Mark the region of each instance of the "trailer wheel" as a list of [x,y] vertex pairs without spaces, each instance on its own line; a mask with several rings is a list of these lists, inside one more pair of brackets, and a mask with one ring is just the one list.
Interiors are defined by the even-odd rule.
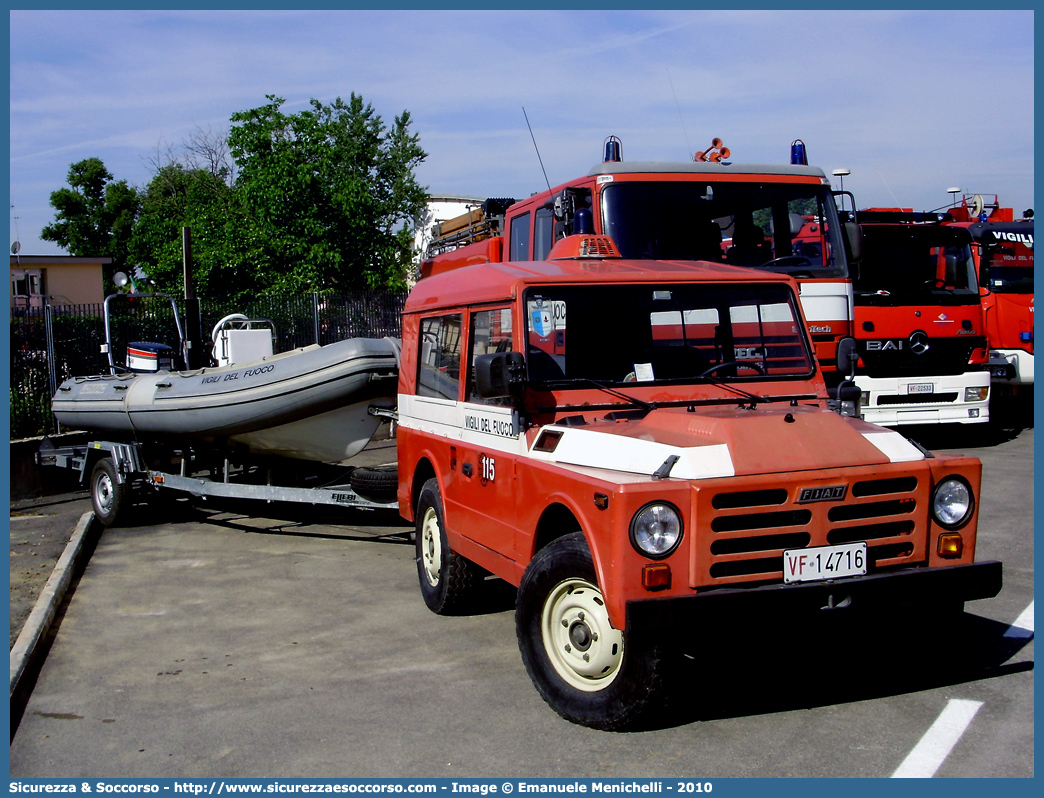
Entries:
[[111,457],[103,457],[96,462],[92,472],[90,486],[92,505],[96,517],[105,527],[114,526],[120,518],[127,495],[127,485],[117,481],[116,469]]
[[383,503],[389,503],[394,502],[397,496],[398,484],[398,475],[396,466],[374,468],[359,467],[352,472],[349,479],[352,489],[362,497],[374,502]]
[[423,485],[418,500],[416,515],[416,544],[418,575],[422,595],[426,605],[436,614],[445,615],[459,614],[470,607],[480,580],[481,572],[478,566],[453,551],[448,544],[445,530],[443,506],[437,480],[431,478]]
[[615,730],[634,725],[656,706],[665,691],[664,652],[661,646],[625,634],[611,625],[597,578],[591,554],[582,533],[578,532],[557,539],[536,554],[527,569],[520,584],[516,609],[516,631],[522,658],[531,679],[544,700],[565,719],[582,725],[603,730]]

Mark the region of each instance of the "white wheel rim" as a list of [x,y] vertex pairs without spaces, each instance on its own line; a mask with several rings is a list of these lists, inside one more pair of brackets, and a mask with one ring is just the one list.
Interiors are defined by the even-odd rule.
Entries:
[[441,536],[437,513],[430,507],[425,510],[421,527],[421,558],[424,573],[430,585],[434,587],[439,584],[441,569]]
[[594,585],[582,579],[569,579],[558,584],[549,594],[544,604],[541,617],[541,629],[546,652],[555,671],[572,687],[587,692],[595,692],[606,688],[619,674],[623,658],[623,635],[611,625],[600,590]]
[[107,474],[101,474],[97,480],[95,491],[97,500],[99,507],[103,512],[108,513],[111,509],[113,502],[113,488],[111,480]]

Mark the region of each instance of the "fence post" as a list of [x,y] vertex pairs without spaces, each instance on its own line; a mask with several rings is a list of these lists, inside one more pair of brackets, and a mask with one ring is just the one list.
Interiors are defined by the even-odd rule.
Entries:
[[313,305],[314,327],[314,336],[316,345],[320,344],[320,330],[319,307],[319,296],[317,292],[313,292]]
[[50,395],[53,396],[57,389],[56,381],[55,362],[55,352],[53,332],[52,313],[52,305],[46,304],[44,309],[46,345],[48,372]]
[[[46,348],[46,356],[48,372],[49,396],[53,397],[57,389],[55,364],[56,360],[56,355],[54,341],[52,315],[52,307],[48,302],[44,307],[45,332]],[[61,428],[59,423],[55,420],[56,431],[61,433]],[[47,429],[45,420],[45,430]]]

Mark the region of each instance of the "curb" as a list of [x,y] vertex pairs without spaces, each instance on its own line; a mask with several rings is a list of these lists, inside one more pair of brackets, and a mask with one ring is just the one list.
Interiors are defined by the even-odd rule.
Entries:
[[13,697],[32,657],[54,619],[57,608],[64,597],[72,578],[72,574],[82,551],[84,541],[95,519],[93,511],[88,511],[82,515],[67,545],[37,600],[31,613],[10,652],[10,692]]

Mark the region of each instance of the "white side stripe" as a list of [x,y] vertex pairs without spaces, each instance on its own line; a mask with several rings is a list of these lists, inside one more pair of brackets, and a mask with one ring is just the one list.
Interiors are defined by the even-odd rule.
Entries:
[[1018,639],[1031,639],[1034,635],[1034,602],[1031,602],[1028,606],[1008,629],[1004,634],[1004,637]]
[[942,764],[959,740],[981,706],[982,702],[968,700],[952,699],[941,714],[895,772],[892,778],[931,778]]

